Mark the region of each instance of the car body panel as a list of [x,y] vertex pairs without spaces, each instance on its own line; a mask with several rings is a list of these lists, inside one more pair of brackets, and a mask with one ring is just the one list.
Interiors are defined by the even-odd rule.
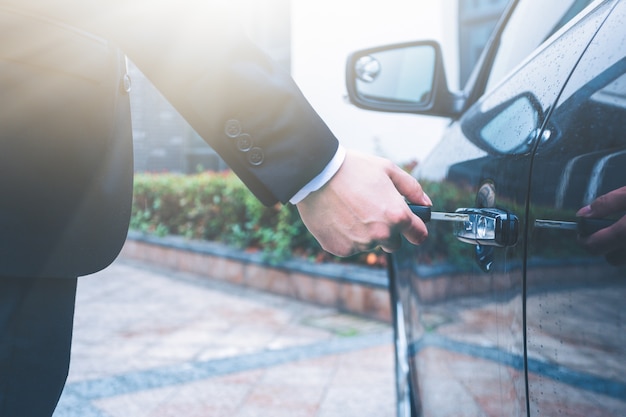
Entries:
[[575,221],[577,211],[598,197],[626,185],[626,29],[626,2],[620,2],[615,8],[586,51],[569,80],[546,126],[550,138],[538,146],[534,160],[536,167],[532,175],[530,200],[531,222],[526,280],[527,294],[527,333],[530,415],[607,416],[626,416],[626,316],[624,305],[626,298],[626,267],[612,266],[602,256],[593,256],[579,247],[575,231],[538,227],[535,219]]
[[[407,245],[394,257],[395,277],[404,311],[416,411],[423,416],[527,415],[524,331],[524,284],[525,236],[521,233],[515,246],[505,248],[477,247],[455,240],[451,225],[433,222],[429,225],[430,237],[426,243],[418,247]],[[419,178],[438,211],[454,211],[460,207],[495,207],[516,214],[521,221],[520,231],[526,228],[526,201],[534,146],[541,140],[540,131],[571,71],[610,9],[607,3],[583,19],[574,31],[565,32],[468,110],[441,141],[447,151],[440,156],[435,171],[444,174],[443,179]],[[545,67],[551,67],[549,84],[545,82]]]

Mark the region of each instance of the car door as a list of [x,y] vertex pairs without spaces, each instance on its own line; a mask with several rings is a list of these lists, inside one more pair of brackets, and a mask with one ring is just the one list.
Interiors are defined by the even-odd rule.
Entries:
[[[531,181],[529,237],[528,244],[526,319],[530,416],[626,416],[626,267],[625,236],[620,236],[614,249],[604,254],[594,255],[580,244],[578,235],[585,232],[567,229],[566,221],[577,222],[576,212],[598,197],[626,186],[626,29],[626,2],[620,1],[593,40],[569,80],[543,132],[544,141],[537,147]],[[618,220],[626,210],[626,204],[621,204],[609,218]]]
[[[525,349],[524,284],[528,189],[534,147],[544,139],[541,128],[576,62],[610,9],[611,1],[600,5],[576,23],[575,28],[557,33],[518,70],[469,109],[458,122],[454,122],[441,142],[445,149],[418,171],[418,178],[434,203],[434,210],[449,212],[458,211],[474,215],[469,222],[430,222],[428,240],[421,246],[406,245],[391,258],[391,284],[397,323],[396,347],[406,345],[412,414],[426,416],[527,416]],[[498,241],[488,237],[499,224],[508,226],[506,239]]]

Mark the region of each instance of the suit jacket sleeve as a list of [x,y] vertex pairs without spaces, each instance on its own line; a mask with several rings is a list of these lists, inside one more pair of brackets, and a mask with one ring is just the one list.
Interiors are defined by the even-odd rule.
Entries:
[[[337,150],[337,140],[307,101],[289,76],[249,42],[242,38],[239,42],[230,44],[232,49],[218,59],[211,59],[212,52],[223,47],[199,45],[190,62],[194,74],[186,74],[174,67],[171,74],[161,75],[162,65],[143,64],[141,54],[129,55],[201,136],[205,139],[247,186],[264,204],[269,205],[278,201],[285,203],[313,178],[323,170]],[[161,68],[157,72],[151,68]]]
[[118,45],[187,120],[191,125],[216,151],[254,194],[266,205],[287,201],[324,169],[337,150],[338,141],[304,97],[290,76],[282,71],[246,37],[240,23],[242,10],[235,0],[60,0],[53,2],[42,2],[35,0],[3,0],[22,9],[44,14],[101,36]]

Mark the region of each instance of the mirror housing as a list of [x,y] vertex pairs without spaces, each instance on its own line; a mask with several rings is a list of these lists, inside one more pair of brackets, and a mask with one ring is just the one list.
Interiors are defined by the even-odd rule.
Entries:
[[440,45],[434,41],[416,41],[365,49],[353,53],[347,58],[346,73],[346,85],[350,102],[356,106],[364,109],[388,112],[395,112],[450,117],[459,116],[465,101],[462,95],[450,92],[447,85]]

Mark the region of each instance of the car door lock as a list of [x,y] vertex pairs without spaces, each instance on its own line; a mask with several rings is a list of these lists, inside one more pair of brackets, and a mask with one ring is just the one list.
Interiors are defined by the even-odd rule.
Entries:
[[460,208],[452,213],[430,211],[432,207],[409,204],[410,210],[425,222],[433,221],[443,221],[454,222],[454,233],[458,239],[464,242],[476,245],[487,246],[506,247],[513,246],[517,243],[519,231],[519,222],[517,216],[507,211],[495,208]]
[[494,208],[458,208],[455,213],[469,216],[467,220],[459,221],[455,223],[454,232],[456,236],[460,241],[471,244],[484,246],[508,247],[513,246],[517,243],[519,232],[519,222],[517,216],[507,211]]

